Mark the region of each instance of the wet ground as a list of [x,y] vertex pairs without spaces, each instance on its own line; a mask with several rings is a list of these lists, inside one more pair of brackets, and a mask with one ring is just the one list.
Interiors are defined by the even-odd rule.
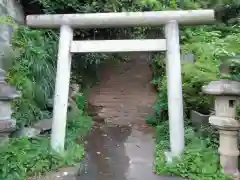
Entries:
[[91,132],[87,138],[86,145],[86,159],[85,166],[81,174],[76,180],[144,180],[148,179],[155,180],[171,180],[178,179],[167,177],[160,177],[153,173],[154,151],[154,142],[153,133],[151,129],[145,126],[140,127],[128,126],[121,126],[113,125],[109,126],[101,125],[95,125]]
[[154,159],[154,136],[153,130],[145,125],[140,126],[138,125],[111,125],[95,124],[85,141],[85,160],[80,164],[81,170],[75,169],[80,167],[62,169],[56,173],[51,173],[44,177],[33,179],[36,180],[148,180],[181,180],[180,178],[159,176],[153,173]]

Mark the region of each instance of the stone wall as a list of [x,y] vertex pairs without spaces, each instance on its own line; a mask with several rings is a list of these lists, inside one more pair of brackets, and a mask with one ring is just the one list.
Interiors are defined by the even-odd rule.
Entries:
[[24,16],[23,11],[21,6],[18,2],[17,0],[0,0],[0,15],[5,15],[10,16],[16,21],[19,23],[24,23]]
[[[11,63],[8,62],[9,58],[7,58],[10,54],[10,46],[13,29],[13,27],[9,25],[5,24],[2,24],[4,23],[0,21],[0,67],[2,69],[6,69]],[[21,5],[16,1],[18,0],[0,0],[0,19],[1,21],[1,17],[5,16],[9,16],[13,18],[13,20],[17,23],[24,24],[24,14]]]
[[11,100],[17,97],[20,97],[20,95],[16,90],[16,89],[10,86],[6,83],[5,82],[5,74],[4,70],[8,69],[10,67],[12,58],[10,58],[10,55],[13,54],[11,50],[11,42],[12,34],[14,29],[12,26],[5,23],[6,19],[5,17],[12,17],[12,18],[16,23],[20,23],[23,24],[24,22],[24,14],[22,10],[21,5],[16,1],[18,0],[0,0],[0,144],[4,142],[8,137],[9,133],[10,133],[15,130],[16,126],[16,120],[11,118],[12,113],[11,106]]

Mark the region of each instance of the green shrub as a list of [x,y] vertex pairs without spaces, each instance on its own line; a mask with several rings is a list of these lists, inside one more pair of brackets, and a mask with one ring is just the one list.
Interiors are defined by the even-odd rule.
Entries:
[[52,97],[54,88],[54,81],[56,65],[57,39],[56,34],[50,31],[31,30],[25,27],[18,27],[15,32],[12,41],[12,45],[14,56],[12,65],[8,72],[8,82],[13,85],[22,92],[22,97],[14,101],[14,117],[17,119],[18,125],[28,125],[44,117],[45,115],[43,110],[45,109],[48,98]]
[[[13,52],[12,65],[8,70],[7,81],[22,92],[22,97],[13,101],[13,115],[17,120],[18,126],[31,125],[37,121],[51,116],[51,112],[48,111],[46,107],[49,99],[53,98],[55,81],[58,40],[58,35],[55,31],[41,30],[33,30],[23,26],[19,26],[15,31],[12,40],[12,46]],[[81,89],[82,89],[96,80],[98,65],[107,58],[105,55],[97,54],[88,54],[84,56],[73,56],[73,67],[72,80],[81,85]],[[76,62],[82,62],[80,63],[76,64]]]
[[[196,62],[193,64],[185,64],[182,69],[183,75],[182,79],[183,83],[183,94],[185,103],[185,107],[187,110],[192,109],[202,111],[210,108],[211,104],[211,98],[202,93],[201,88],[203,85],[208,83],[213,80],[216,80],[219,76],[219,66],[221,62],[221,57],[228,55],[232,55],[235,53],[240,52],[240,42],[239,40],[240,36],[240,32],[237,34],[232,34],[222,39],[212,38],[213,40],[207,43],[203,41],[204,42],[195,42],[183,45],[183,51],[193,52],[196,56]],[[210,35],[214,37],[215,34]],[[215,36],[219,36],[217,33]],[[204,36],[204,34],[201,35]]]
[[[220,77],[219,70],[219,66],[221,62],[221,58],[227,55],[234,56],[234,54],[240,52],[240,30],[239,33],[229,35],[222,39],[218,37],[221,36],[220,32],[207,32],[193,35],[189,42],[182,45],[182,52],[186,53],[194,53],[196,62],[191,64],[192,63],[186,63],[182,65],[182,83],[185,114],[189,114],[189,110],[193,109],[205,113],[212,107],[212,97],[208,96],[202,92],[201,87],[206,84],[213,80],[215,80]],[[159,91],[158,99],[156,105],[156,112],[158,115],[161,111],[163,113],[162,117],[166,117],[167,109],[167,95],[166,76],[164,75],[158,83]],[[234,79],[238,79],[238,76],[235,75],[240,73],[239,69],[235,69],[235,74]],[[162,61],[162,59],[158,57],[158,61]],[[209,37],[207,39],[205,34]]]
[[[55,71],[56,70],[57,40],[57,34],[51,31],[35,30],[31,30],[25,27],[18,27],[15,32],[12,41],[13,55],[13,65],[8,72],[7,79],[9,83],[17,87],[22,93],[22,97],[13,101],[14,112],[14,116],[17,120],[19,126],[30,125],[36,121],[48,116],[50,112],[46,111],[47,99],[53,96]],[[91,118],[86,115],[85,111],[85,96],[81,94],[82,101],[77,101],[78,108],[68,114],[67,132],[66,139],[66,150],[62,156],[51,150],[50,143],[50,139],[47,134],[31,139],[25,137],[21,138],[12,138],[9,143],[1,147],[0,151],[1,157],[0,163],[1,167],[0,174],[0,179],[11,180],[24,180],[28,177],[39,173],[44,173],[50,170],[54,170],[67,165],[73,165],[83,159],[84,150],[83,145],[78,145],[75,139],[79,136],[84,136],[91,126]]]
[[167,163],[165,159],[164,151],[169,150],[169,134],[168,123],[167,122],[160,124],[162,125],[157,127],[157,136],[158,138],[156,148],[156,153],[155,170],[157,174],[166,175],[171,175],[186,178],[190,180],[211,180],[215,179],[222,180],[229,180],[229,178],[224,175],[220,167],[219,162],[219,156],[214,145],[215,145],[210,137],[204,138],[198,137],[190,127],[185,128],[185,150],[183,154],[180,159],[174,159],[172,163]]
[[0,179],[9,180],[26,180],[26,177],[38,174],[44,173],[50,170],[55,170],[61,167],[68,165],[74,165],[83,159],[84,152],[84,148],[82,144],[78,145],[75,139],[79,136],[84,136],[88,131],[91,126],[91,118],[88,117],[82,114],[81,111],[75,112],[70,112],[67,127],[66,145],[66,149],[63,155],[60,155],[51,150],[50,143],[50,138],[47,136],[41,136],[37,138],[29,139],[24,137],[22,138],[15,138],[11,139],[8,145],[1,147],[0,152],[2,158],[0,160],[1,169],[0,172]]
[[[24,27],[20,27],[17,31],[13,39],[13,48],[17,54],[12,67],[9,72],[8,81],[22,91],[23,97],[14,101],[14,116],[17,120],[19,125],[29,125],[42,118],[49,115],[45,108],[48,98],[52,97],[54,88],[54,79],[56,67],[57,34],[51,31],[33,30]],[[70,119],[75,119],[68,123],[68,134],[66,143],[68,148],[67,154],[63,158],[50,151],[48,138],[36,138],[32,142],[24,138],[12,139],[9,145],[1,149],[0,153],[4,157],[0,163],[2,167],[0,175],[1,179],[20,179],[28,174],[45,171],[59,167],[65,164],[70,164],[75,159],[81,159],[83,150],[82,146],[75,145],[75,138],[80,132],[85,133],[88,126],[89,120],[86,116],[81,102],[85,101],[82,97],[78,97],[78,103],[80,110],[74,115],[70,115]],[[219,63],[216,51],[209,56],[211,47],[218,52],[220,50],[225,53],[225,39],[222,43],[218,34],[206,33],[208,31],[217,30],[215,26],[201,30],[193,28],[185,31],[181,41],[188,42],[189,47],[186,45],[185,50],[189,52],[194,51],[197,55],[197,63],[194,65],[184,65],[183,69],[184,96],[186,100],[186,109],[193,108],[200,108],[205,107],[211,103],[205,95],[199,95],[201,85],[213,79],[217,76],[217,67]],[[154,10],[159,10],[176,8],[179,4],[175,1],[171,1],[167,4],[159,0],[125,1],[91,1],[67,0],[63,1],[55,0],[37,0],[42,6],[44,11],[50,13],[74,13],[122,11],[141,11],[143,7],[150,5]],[[87,75],[91,75],[96,72],[98,65],[107,57],[97,54],[88,54],[75,57],[79,63],[73,63],[73,68],[79,84],[84,84],[90,81]],[[78,39],[83,39],[99,37],[118,38],[123,34],[130,36],[136,32],[134,27],[129,29],[83,30],[75,32]],[[160,94],[155,108],[158,116],[167,112],[167,102],[166,79],[157,77],[156,81],[159,86],[161,94]],[[192,8],[197,9],[201,7],[207,8],[214,3],[207,1],[196,1],[188,0],[183,4],[182,8]],[[223,37],[229,32],[234,32],[232,38],[228,36],[230,42],[239,39],[237,28],[229,27],[219,36]],[[142,33],[146,29],[136,29]],[[233,48],[236,48],[238,44],[232,44]],[[233,52],[236,50],[230,50],[227,52]],[[205,48],[206,44],[210,49]],[[81,124],[86,121],[86,125]],[[18,152],[20,148],[22,153]]]
[[[188,117],[191,109],[197,110],[203,113],[209,113],[207,112],[212,106],[212,97],[202,93],[201,87],[211,81],[223,77],[219,72],[219,66],[224,56],[235,57],[235,63],[231,64],[233,72],[230,77],[232,80],[239,80],[240,71],[239,70],[239,59],[234,54],[240,52],[240,45],[239,41],[240,37],[240,28],[238,25],[228,26],[220,24],[218,26],[214,26],[189,28],[183,28],[181,32],[181,49],[182,53],[191,53],[195,55],[196,62],[192,64],[186,63],[182,65],[182,84],[185,116]],[[168,109],[167,104],[167,95],[166,76],[164,72],[161,78],[155,77],[155,82],[158,86],[158,98],[155,107],[155,117],[150,121],[160,121],[157,131],[155,172],[159,174],[165,174],[178,176],[192,180],[207,180],[218,179],[225,180],[230,179],[222,173],[219,161],[219,156],[217,152],[218,140],[215,138],[218,137],[216,130],[208,127],[203,129],[204,133],[204,137],[199,137],[189,125],[187,120],[185,124],[185,150],[180,159],[174,159],[173,163],[166,163],[164,152],[169,149],[169,123],[164,119],[168,119],[167,113]],[[165,65],[163,63],[163,57],[159,56],[155,58],[156,63],[160,65],[160,69],[165,69]],[[201,7],[204,6],[205,1],[202,1]],[[188,3],[192,0],[183,3]],[[199,1],[195,4],[198,5]]]

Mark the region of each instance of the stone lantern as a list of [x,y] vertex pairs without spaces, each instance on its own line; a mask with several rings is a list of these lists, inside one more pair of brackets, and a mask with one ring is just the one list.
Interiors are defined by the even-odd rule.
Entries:
[[[227,79],[222,79],[210,82],[207,86],[203,86],[202,89],[204,93],[215,96],[215,114],[209,118],[209,123],[215,127],[219,130],[219,148],[218,150],[220,154],[220,162],[223,169],[226,174],[232,175],[235,177],[239,177],[238,164],[238,158],[239,154],[238,145],[238,133],[240,126],[240,122],[234,118],[236,118],[236,114],[238,102],[238,98],[240,95],[240,82]],[[222,71],[228,72],[228,69],[226,67],[222,67]]]
[[5,82],[5,73],[4,71],[0,69],[0,143],[9,138],[8,137],[9,133],[10,133],[15,130],[16,126],[16,120],[11,118],[12,113],[11,106],[11,100],[12,100],[21,96],[21,94],[14,88],[9,85]]

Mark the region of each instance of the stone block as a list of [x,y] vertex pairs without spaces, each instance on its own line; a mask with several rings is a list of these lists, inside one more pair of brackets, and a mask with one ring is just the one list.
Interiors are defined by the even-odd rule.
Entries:
[[33,127],[40,130],[41,132],[45,132],[51,130],[52,126],[52,119],[43,119],[45,120],[41,120],[34,125]]
[[[1,16],[6,15],[8,15],[8,11],[6,7],[7,6],[5,6],[2,4],[0,4],[0,14]],[[1,2],[1,1],[0,0],[0,2]]]
[[21,93],[18,91],[13,87],[5,83],[0,83],[0,100],[4,101],[13,99],[17,98],[21,96]]
[[11,61],[14,55],[10,43],[11,45],[12,32],[13,34],[14,28],[10,25],[4,24],[0,24],[0,68],[5,69],[9,68],[12,62]]
[[240,128],[240,124],[239,121],[231,117],[214,116],[210,116],[209,121],[209,123],[218,128],[219,129],[226,129],[230,131],[231,129],[231,131],[235,130],[236,131]]
[[0,133],[0,146],[5,145],[9,140],[9,134],[7,133]]
[[6,74],[4,70],[0,69],[0,83],[6,83],[5,80],[5,76]]
[[29,127],[25,127],[23,128],[18,130],[13,133],[12,136],[17,137],[24,137],[33,138],[39,135],[40,134],[40,130],[35,128]]
[[239,176],[238,165],[238,158],[239,154],[238,145],[238,130],[234,130],[232,131],[227,128],[225,129],[220,129],[219,132],[220,137],[219,140],[219,149],[218,149],[220,156],[220,163],[223,168],[224,172],[225,173],[229,175],[234,175],[232,176],[237,177]]
[[0,69],[0,77],[5,77],[6,73],[3,69]]
[[196,111],[192,110],[191,113],[191,120],[194,125],[198,127],[201,127],[199,126],[209,124],[209,119],[210,115],[208,114],[202,114]]
[[79,165],[77,165],[70,167],[65,167],[60,169],[56,172],[57,171],[48,172],[45,174],[41,174],[33,176],[35,177],[30,177],[27,179],[32,180],[65,180],[75,180],[79,179],[78,175],[79,176],[84,173],[85,167],[84,161],[81,161]]
[[12,35],[12,34],[14,30],[13,26],[12,26],[8,24],[1,24],[0,27],[0,42],[1,44],[5,44],[9,45],[11,41]]
[[[5,62],[10,60],[12,53],[11,44],[10,46],[13,31],[14,29],[11,25],[5,24],[3,23],[5,22],[0,22],[0,68],[5,68],[5,69],[9,68],[10,65],[11,67],[11,62]],[[6,17],[7,16],[12,17],[13,20],[17,23],[24,24],[25,20],[25,19],[22,7],[21,6],[17,0],[0,0],[0,17],[2,16]]]
[[7,119],[9,120],[0,120],[0,133],[9,133],[15,130],[16,126],[16,120],[12,119]]
[[12,110],[11,109],[11,103],[8,101],[0,101],[0,121],[8,119],[11,119]]
[[1,6],[0,8],[1,12],[0,10],[0,15],[7,15],[12,17],[15,21],[19,23],[24,24],[25,19],[24,18],[24,14],[23,9],[20,3],[16,0],[0,0],[0,6]]
[[224,96],[236,96],[234,97],[240,96],[240,82],[236,81],[234,81],[227,79],[221,79],[219,80],[210,82],[208,85],[202,86],[202,91],[207,94],[211,95]]
[[189,63],[194,63],[195,62],[195,58],[194,54],[190,53],[183,53],[181,56],[181,60],[182,64]]

